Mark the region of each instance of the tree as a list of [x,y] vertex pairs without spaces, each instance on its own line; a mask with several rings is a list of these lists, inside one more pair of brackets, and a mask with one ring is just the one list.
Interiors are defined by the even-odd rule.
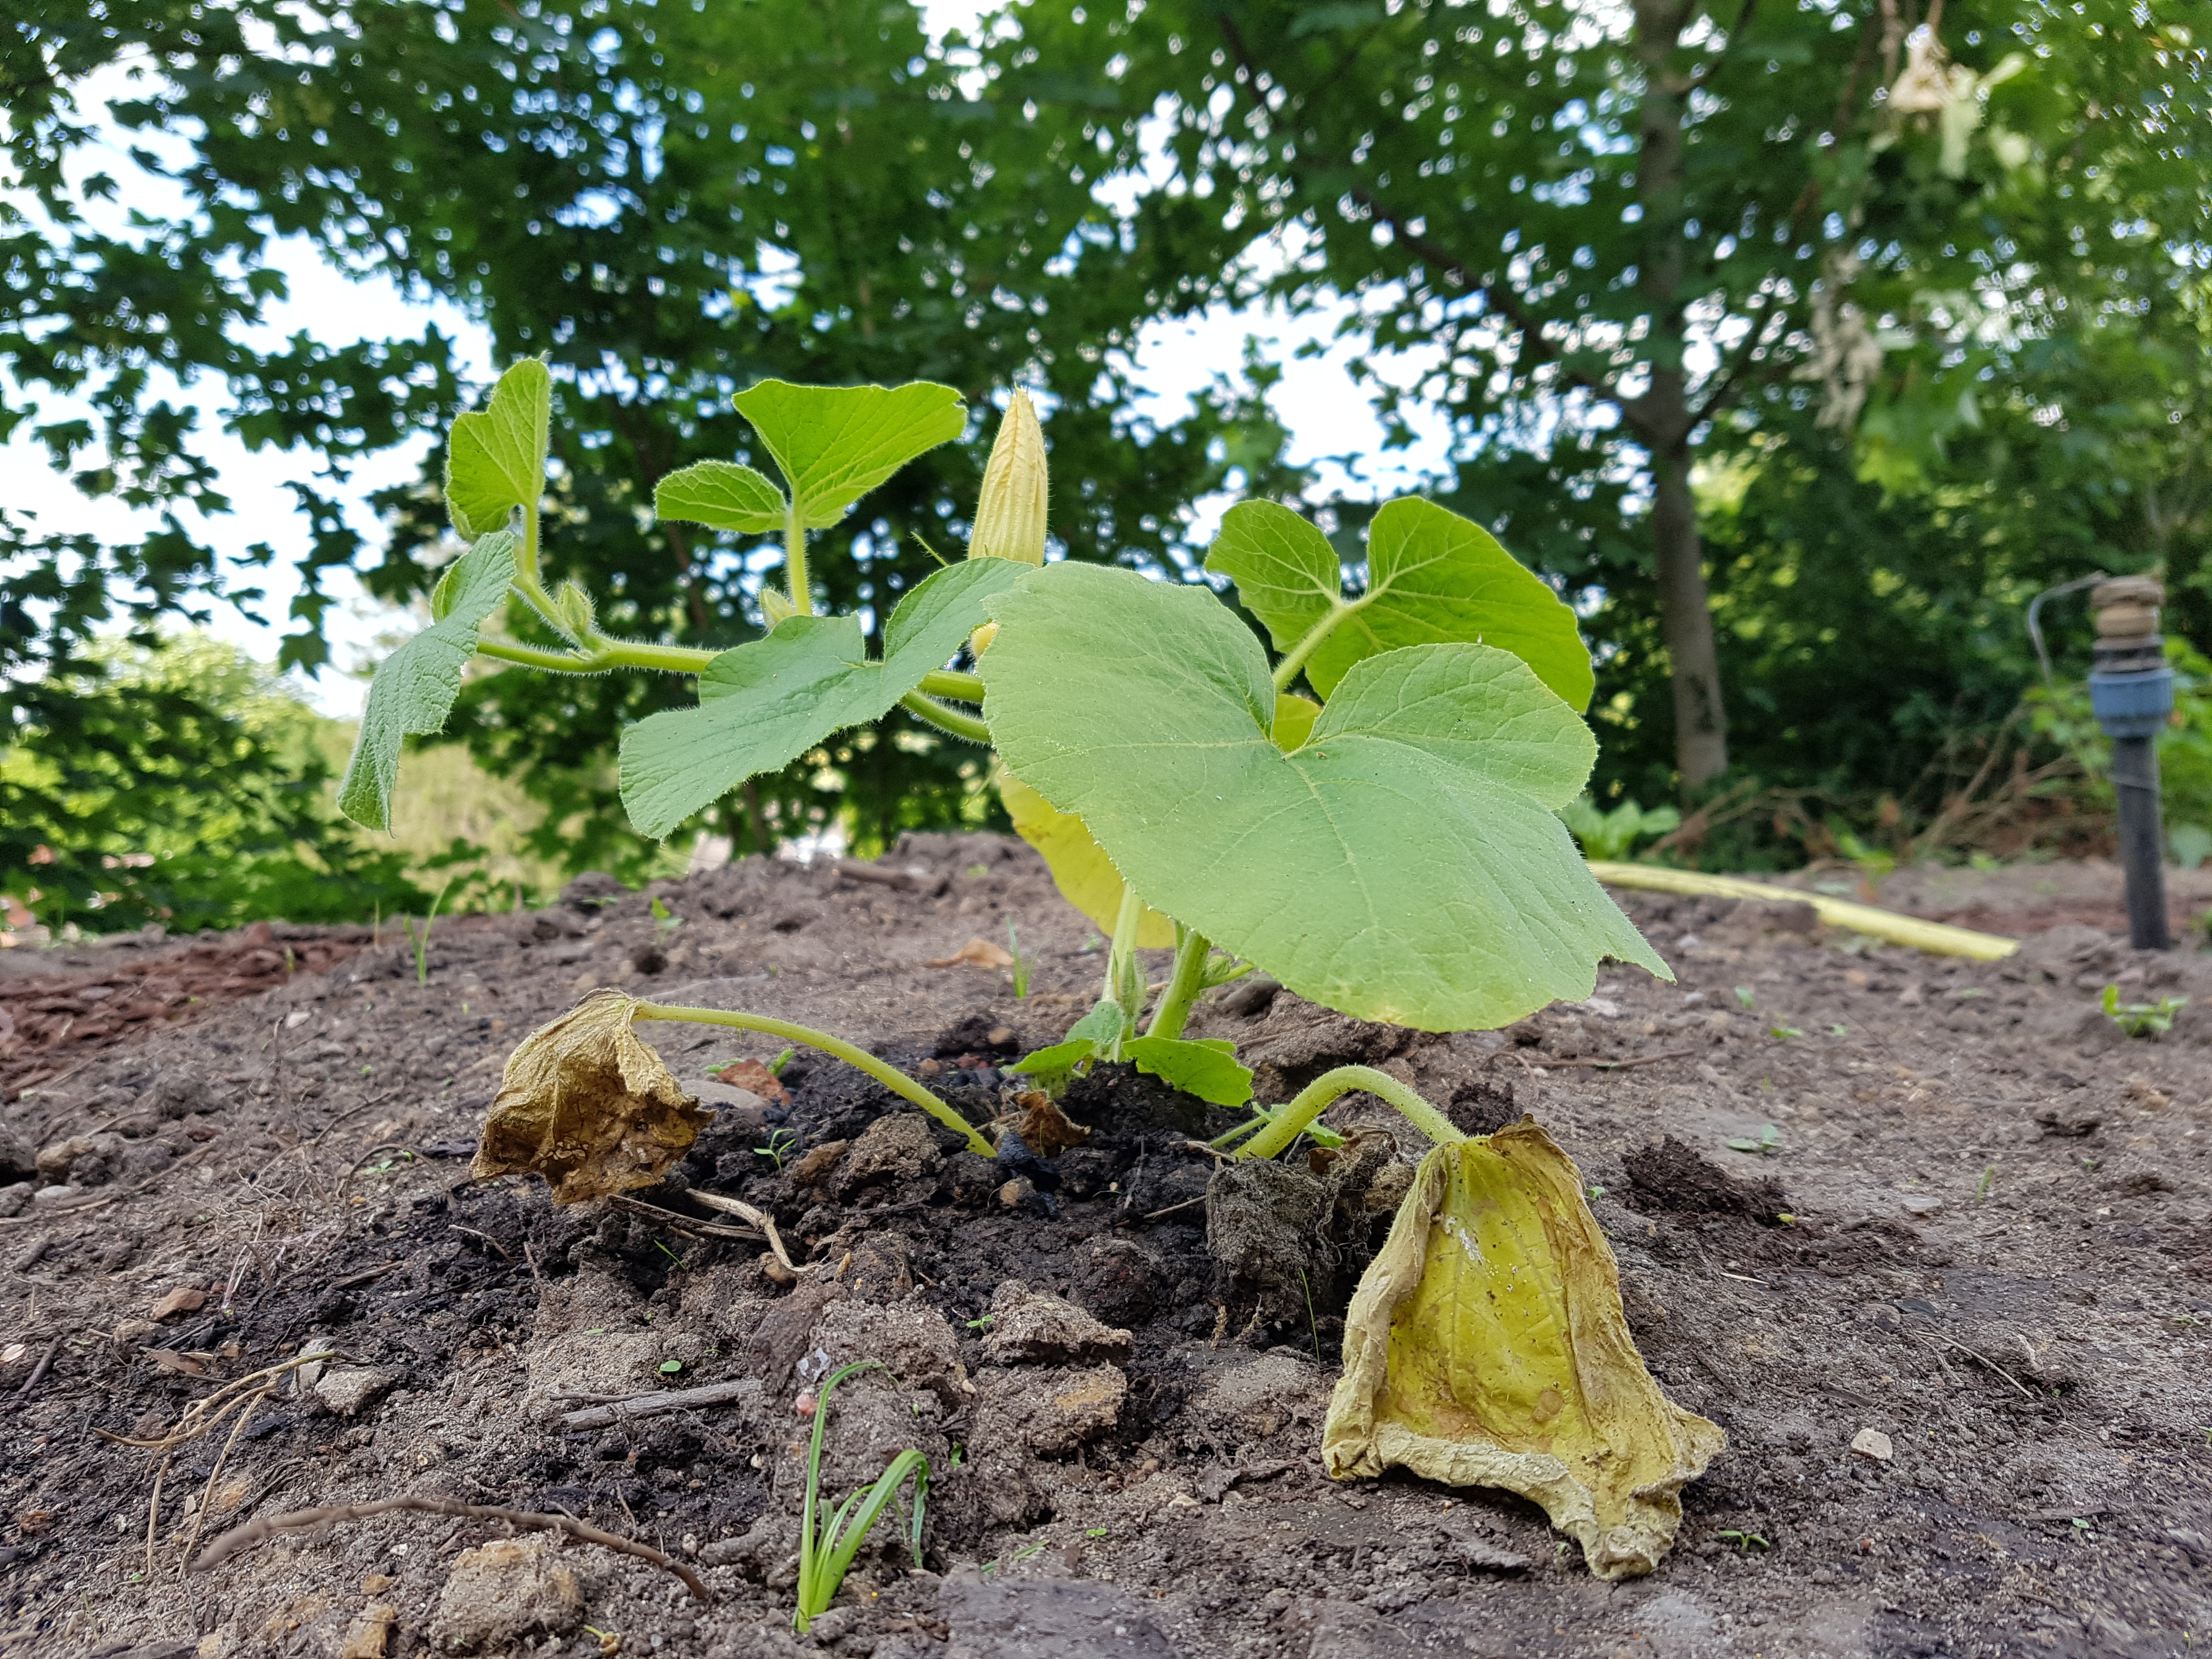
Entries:
[[[487,322],[500,362],[544,352],[556,369],[556,511],[547,574],[591,590],[605,620],[638,637],[717,647],[753,637],[774,547],[648,521],[654,481],[695,459],[744,455],[751,436],[728,399],[762,377],[830,383],[929,378],[955,386],[979,410],[1018,380],[1044,392],[1060,491],[1051,527],[1071,555],[1184,568],[1183,510],[1243,467],[1267,482],[1281,436],[1256,403],[1223,398],[1176,427],[1131,428],[1117,349],[1154,309],[1205,302],[1213,289],[1183,279],[1185,213],[1121,222],[1093,200],[1072,135],[1026,116],[1003,72],[1025,49],[1010,34],[932,46],[913,9],[868,0],[771,0],[713,6],[478,0],[439,8],[383,0],[325,15],[274,0],[138,8],[120,25],[42,5],[14,22],[9,75],[29,118],[10,135],[43,181],[51,226],[18,225],[2,349],[25,350],[16,379],[96,393],[106,430],[52,433],[59,453],[100,440],[143,459],[84,482],[170,506],[214,491],[145,389],[148,362],[228,376],[234,426],[251,441],[297,444],[330,467],[448,417],[468,401],[441,338],[331,353],[304,339],[259,357],[236,343],[278,282],[261,261],[270,235],[307,234],[344,269],[451,298]],[[677,699],[672,683],[498,674],[473,683],[456,726],[491,768],[515,775],[552,808],[540,837],[572,866],[643,858],[613,799],[611,748],[620,726]],[[887,744],[842,746],[802,763],[721,825],[757,846],[842,815],[864,844],[917,823],[958,823],[979,809],[980,765],[922,728],[895,727]],[[70,89],[103,64],[140,63],[145,96],[115,112],[124,125],[190,139],[191,160],[174,171],[192,211],[145,232],[143,252],[86,228],[60,181],[87,132],[68,112]],[[827,601],[884,615],[972,507],[981,457],[952,446],[901,475],[817,568]],[[393,532],[380,554],[343,528],[323,487],[296,487],[317,529],[288,660],[320,661],[321,572],[350,565],[384,598],[421,594],[451,555],[434,456],[423,483],[383,500]],[[157,612],[210,584],[208,558],[175,533],[155,547],[83,551]],[[19,541],[17,558],[68,562]]]
[[[1671,686],[1670,732],[1679,781],[1692,789],[1727,769],[1729,727],[1692,476],[1701,454],[1733,447],[1774,407],[1803,408],[1825,380],[1832,426],[1856,416],[1877,330],[1925,328],[1939,349],[1934,391],[1956,410],[1965,388],[1942,353],[1976,325],[1975,299],[2016,254],[2007,217],[2064,184],[2095,179],[2106,155],[2142,151],[2142,124],[2164,116],[2201,133],[2201,59],[2185,27],[2143,29],[2116,3],[2064,10],[2027,3],[1973,6],[1922,29],[1891,0],[1809,7],[1650,0],[1609,11],[1535,0],[1471,9],[1419,0],[1389,6],[1267,0],[1206,5],[1169,2],[1135,9],[1037,4],[1022,14],[1042,64],[1110,64],[1126,90],[1115,151],[1133,164],[1149,137],[1134,116],[1159,104],[1174,167],[1164,191],[1208,203],[1225,264],[1243,258],[1243,289],[1308,306],[1340,294],[1362,301],[1357,327],[1376,353],[1427,352],[1416,396],[1450,411],[1458,435],[1456,505],[1595,602],[1632,583],[1652,592]],[[2201,6],[2156,6],[2157,18],[2195,16]],[[1633,542],[1618,533],[1623,510],[1642,520]],[[2081,257],[2109,275],[2105,248]]]

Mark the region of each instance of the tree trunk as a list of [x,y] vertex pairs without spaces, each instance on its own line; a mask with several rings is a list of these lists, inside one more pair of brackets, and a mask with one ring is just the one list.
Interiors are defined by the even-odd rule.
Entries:
[[1684,299],[1686,212],[1683,179],[1683,129],[1688,87],[1670,62],[1694,8],[1684,0],[1636,0],[1636,50],[1644,76],[1638,185],[1648,238],[1638,283],[1651,307],[1650,386],[1623,407],[1628,424],[1649,451],[1655,487],[1652,516],[1663,629],[1670,659],[1678,769],[1686,792],[1721,775],[1728,767],[1725,714],[1690,480],[1692,416],[1686,379],[1686,336]]
[[1655,498],[1650,524],[1655,539],[1663,633],[1669,655],[1678,767],[1686,792],[1721,775],[1728,769],[1726,720],[1707,588],[1702,568],[1702,548],[1689,482],[1690,456],[1686,443],[1654,455]]

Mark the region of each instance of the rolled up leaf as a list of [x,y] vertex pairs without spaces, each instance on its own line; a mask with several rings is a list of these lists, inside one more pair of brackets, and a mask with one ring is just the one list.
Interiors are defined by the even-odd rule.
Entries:
[[1343,1370],[1326,1417],[1322,1458],[1331,1476],[1373,1476],[1395,1465],[1451,1486],[1504,1487],[1538,1503],[1557,1528],[1577,1539],[1595,1576],[1613,1580],[1650,1572],[1671,1547],[1680,1522],[1680,1489],[1726,1446],[1722,1429],[1668,1401],[1646,1369],[1626,1325],[1613,1255],[1588,1207],[1574,1163],[1531,1119],[1491,1135],[1434,1149],[1424,1159],[1383,1248],[1369,1268],[1347,1310]]

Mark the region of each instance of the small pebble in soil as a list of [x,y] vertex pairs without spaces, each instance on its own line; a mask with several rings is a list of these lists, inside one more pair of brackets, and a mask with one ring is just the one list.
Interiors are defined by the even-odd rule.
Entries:
[[1890,1437],[1881,1431],[1868,1427],[1861,1430],[1851,1440],[1850,1449],[1859,1455],[1878,1462],[1887,1462],[1893,1458],[1893,1448]]

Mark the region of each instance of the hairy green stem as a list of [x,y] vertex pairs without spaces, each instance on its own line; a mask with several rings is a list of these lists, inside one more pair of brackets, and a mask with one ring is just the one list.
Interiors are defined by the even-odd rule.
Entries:
[[952,671],[935,671],[925,676],[919,689],[925,694],[981,704],[984,698],[984,685],[980,677],[974,674]]
[[592,674],[620,666],[679,673],[699,674],[719,653],[713,651],[602,639],[594,641],[590,651],[555,652],[501,641],[479,641],[477,654],[553,672]]
[[811,615],[813,611],[806,564],[805,533],[799,514],[799,504],[795,497],[787,504],[785,539],[789,598],[797,614]]
[[[1123,1009],[1125,1025],[1133,1025],[1141,1014],[1144,994],[1144,980],[1132,972],[1136,939],[1144,911],[1143,901],[1125,879],[1104,977],[1102,999],[1115,1002]],[[1133,978],[1136,980],[1138,1007],[1129,1007],[1122,1000],[1123,981]],[[1107,1058],[1120,1059],[1117,1044],[1115,1053]]]
[[1385,1073],[1365,1066],[1346,1066],[1323,1073],[1274,1114],[1273,1121],[1236,1152],[1237,1158],[1272,1158],[1283,1152],[1322,1111],[1343,1094],[1361,1091],[1374,1094],[1401,1112],[1416,1128],[1438,1145],[1457,1144],[1468,1139],[1439,1110],[1409,1087]]
[[767,1034],[811,1047],[860,1069],[898,1095],[914,1103],[966,1139],[969,1150],[986,1158],[994,1156],[991,1143],[945,1102],[887,1062],[834,1036],[790,1022],[749,1013],[640,1002],[632,1014],[635,1021],[659,1020],[718,1024]]
[[1279,693],[1287,690],[1314,653],[1343,619],[1364,606],[1364,599],[1346,601],[1340,599],[1333,603],[1328,611],[1313,625],[1277,665],[1273,674],[1273,686]]
[[988,745],[991,741],[989,728],[983,721],[962,714],[917,691],[908,693],[900,700],[902,707],[920,719],[951,734],[969,741]]
[[1206,969],[1212,950],[1210,941],[1194,929],[1184,928],[1169,981],[1146,1032],[1147,1036],[1170,1039],[1181,1037],[1194,1001],[1204,987]]

